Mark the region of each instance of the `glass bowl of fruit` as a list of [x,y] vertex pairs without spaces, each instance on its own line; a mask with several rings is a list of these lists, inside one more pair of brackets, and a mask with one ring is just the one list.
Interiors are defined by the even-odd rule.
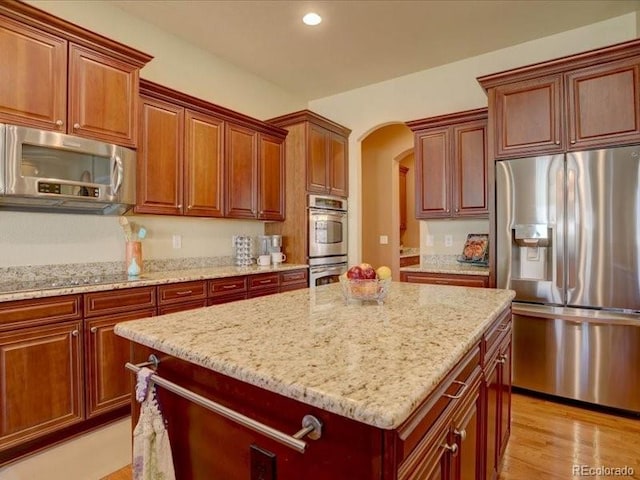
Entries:
[[380,305],[382,305],[389,292],[391,284],[391,270],[384,265],[375,270],[370,264],[363,263],[349,268],[347,272],[340,276],[340,282],[345,300],[348,304],[350,300],[369,301],[375,301]]

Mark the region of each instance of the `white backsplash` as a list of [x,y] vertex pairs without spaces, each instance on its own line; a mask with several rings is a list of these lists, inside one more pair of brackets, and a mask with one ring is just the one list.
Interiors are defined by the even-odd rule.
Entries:
[[[436,220],[424,220],[420,222],[421,255],[457,255],[461,254],[468,234],[473,233],[488,233],[489,229],[489,223],[488,219],[440,219]],[[445,246],[445,235],[452,235],[452,242],[451,246]],[[427,245],[428,236],[433,237],[433,245]]]

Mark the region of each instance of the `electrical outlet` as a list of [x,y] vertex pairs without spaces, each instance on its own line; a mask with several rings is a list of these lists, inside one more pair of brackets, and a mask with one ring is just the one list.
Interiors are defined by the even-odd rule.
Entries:
[[446,247],[448,247],[452,246],[453,242],[453,238],[452,235],[445,235],[444,238],[444,242]]
[[426,246],[432,247],[433,245],[434,247],[434,235],[428,234],[426,236]]
[[175,234],[172,237],[172,244],[174,249],[180,249],[182,245],[182,239],[181,235]]
[[380,244],[386,245],[387,243],[388,245],[388,236],[386,235],[380,235],[379,240]]

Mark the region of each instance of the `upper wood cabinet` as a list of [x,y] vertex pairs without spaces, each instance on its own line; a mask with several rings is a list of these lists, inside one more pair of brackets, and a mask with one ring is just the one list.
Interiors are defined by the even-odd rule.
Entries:
[[8,123],[58,131],[132,147],[136,147],[137,131],[137,112],[139,71],[152,57],[76,26],[23,3],[8,0],[0,5],[0,62],[3,66],[3,80],[0,84],[0,120]]
[[[286,149],[294,154],[288,156],[288,162],[305,165],[303,169],[306,179],[306,193],[327,194],[343,197],[348,197],[348,138],[350,130],[308,110],[304,110],[269,120],[268,122],[290,131],[287,141],[299,147]],[[302,128],[293,128],[297,126]]]
[[140,132],[137,180],[137,201],[135,212],[178,215],[275,220],[284,220],[284,151],[282,146],[286,131],[143,79],[141,83]]
[[493,156],[497,159],[560,153],[564,151],[579,150],[640,142],[640,39],[604,48],[482,77],[477,79],[487,91],[489,99],[489,122],[492,139]]
[[477,109],[453,114],[406,122],[414,132],[415,139],[416,193],[415,198],[417,219],[488,216],[487,172],[486,127],[487,109]]
[[399,209],[400,225],[399,227],[401,232],[407,229],[407,174],[409,170],[408,168],[401,165],[399,168]]

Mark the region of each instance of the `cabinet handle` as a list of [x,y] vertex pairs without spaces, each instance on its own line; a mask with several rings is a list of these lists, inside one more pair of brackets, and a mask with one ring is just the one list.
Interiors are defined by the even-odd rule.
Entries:
[[576,142],[576,140],[571,140],[570,142],[571,144],[575,144]]
[[454,432],[454,434],[460,437],[461,441],[465,441],[467,436],[466,431],[465,429],[459,430],[455,429]]
[[450,211],[450,209],[446,209],[446,212],[449,213]]
[[178,204],[177,207],[178,209],[182,209],[183,205],[182,204]]
[[91,333],[95,334],[97,331],[98,330],[97,327],[93,326],[95,327],[91,327],[90,330]]
[[59,127],[60,127],[64,125],[64,122],[62,120],[58,120],[54,123]]
[[459,208],[456,208],[455,211],[457,214],[459,212]]
[[434,283],[439,284],[445,285],[449,285],[449,281],[443,280],[435,280]]
[[558,141],[557,139],[555,142],[556,145],[559,145],[560,143],[559,139]]
[[446,450],[448,450],[450,451],[452,456],[454,457],[457,456],[458,452],[458,446],[455,442],[452,446],[446,443],[445,444],[441,446]]
[[176,292],[176,295],[182,296],[184,295],[188,295],[192,293],[192,290],[187,290],[185,291],[180,291]]
[[77,337],[79,335],[79,331],[76,329],[77,330],[73,330],[71,333],[72,336]]
[[236,287],[236,285],[225,285],[221,287],[224,289],[231,289]]
[[508,331],[510,328],[510,326],[508,324],[497,328],[497,331],[502,332]]
[[78,123],[74,123],[73,127],[74,129],[78,129],[80,128],[80,124]]
[[258,282],[261,284],[265,284],[270,283],[273,281],[270,279],[266,280],[262,280]]
[[503,355],[500,355],[497,361],[498,363],[503,364],[505,363],[507,358],[505,354],[501,354]]
[[454,381],[451,383],[461,385],[460,389],[456,395],[447,394],[443,394],[443,396],[452,399],[460,399],[468,387],[469,386],[465,383],[461,381]]

